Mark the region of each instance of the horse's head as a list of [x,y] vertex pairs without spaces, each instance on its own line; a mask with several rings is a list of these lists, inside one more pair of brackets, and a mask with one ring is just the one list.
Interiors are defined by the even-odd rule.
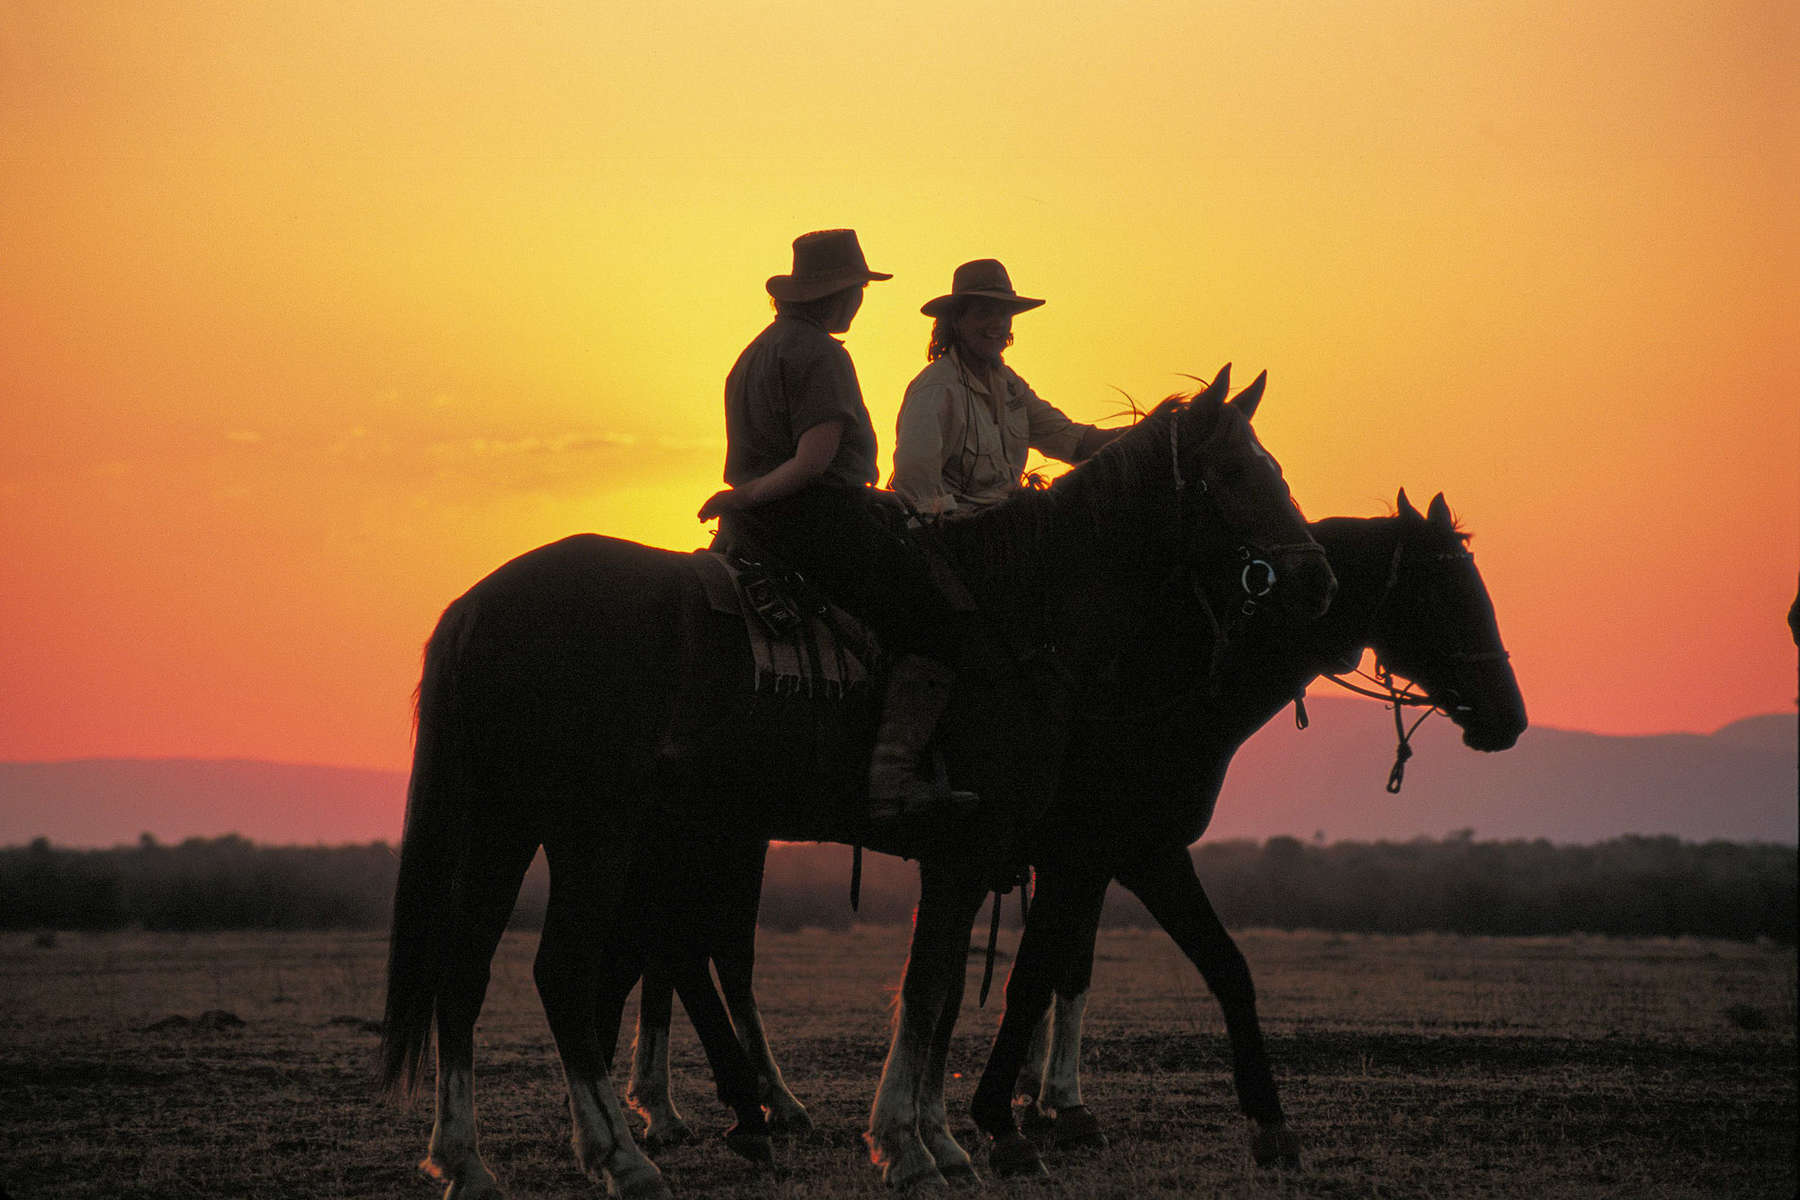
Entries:
[[1285,613],[1305,619],[1318,618],[1328,607],[1338,584],[1321,547],[1315,542],[1274,458],[1263,448],[1249,421],[1260,401],[1267,375],[1261,376],[1239,396],[1227,402],[1230,369],[1228,364],[1207,388],[1171,412],[1170,436],[1184,524],[1195,561],[1218,559],[1222,541],[1239,603],[1273,606]]
[[1389,573],[1388,590],[1369,640],[1387,670],[1417,682],[1435,704],[1462,728],[1464,744],[1476,750],[1495,751],[1511,748],[1528,725],[1524,701],[1500,637],[1493,605],[1467,546],[1467,535],[1457,528],[1442,494],[1436,495],[1423,516],[1411,505],[1402,489],[1397,500],[1398,534]]

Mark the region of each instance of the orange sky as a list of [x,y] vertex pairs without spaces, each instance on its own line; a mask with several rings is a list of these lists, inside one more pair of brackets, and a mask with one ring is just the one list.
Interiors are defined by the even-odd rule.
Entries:
[[141,755],[241,756],[402,767],[420,645],[442,605],[503,559],[574,530],[599,530],[686,550],[705,536],[690,514],[718,483],[723,374],[769,313],[761,288],[804,229],[852,224],[891,283],[874,286],[849,341],[886,454],[902,388],[923,362],[925,301],[967,257],[1001,256],[1021,290],[1051,302],[1020,320],[1010,362],[1071,416],[1110,419],[1123,392],[1152,401],[1226,361],[1272,376],[1259,428],[1310,514],[1379,515],[1403,484],[1418,501],[1442,489],[1470,528],[1536,723],[1618,732],[1707,729],[1794,703],[1795,653],[1782,621],[1800,566],[1800,325],[1796,315],[1800,22],[1790,1],[1235,3],[1027,4],[549,3],[539,5],[150,3],[84,5],[13,0],[0,20],[0,759]]

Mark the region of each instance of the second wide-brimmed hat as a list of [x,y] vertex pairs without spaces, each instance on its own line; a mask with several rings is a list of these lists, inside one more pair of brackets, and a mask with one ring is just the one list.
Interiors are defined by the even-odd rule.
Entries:
[[996,259],[982,259],[963,263],[954,270],[951,293],[933,298],[921,307],[921,312],[929,316],[940,316],[959,301],[968,298],[982,298],[1007,304],[1017,313],[1043,305],[1045,300],[1021,296],[1014,290],[1007,272],[1003,265]]
[[889,280],[893,275],[870,270],[853,229],[834,229],[807,233],[793,240],[793,266],[790,274],[773,276],[766,281],[766,289],[776,300],[797,303],[818,299],[844,289],[871,281]]

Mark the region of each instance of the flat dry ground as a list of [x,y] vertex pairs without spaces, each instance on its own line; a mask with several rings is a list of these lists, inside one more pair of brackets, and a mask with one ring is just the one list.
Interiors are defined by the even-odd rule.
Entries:
[[[1160,933],[1105,934],[1088,1025],[1086,1097],[1115,1142],[1106,1152],[1053,1159],[1050,1182],[989,1183],[989,1193],[1027,1197],[1793,1197],[1796,1193],[1796,960],[1793,948],[1666,940],[1403,938],[1253,932],[1243,935],[1290,1116],[1308,1144],[1304,1171],[1262,1173],[1249,1166],[1218,1011],[1190,968]],[[433,1197],[436,1187],[412,1172],[429,1136],[430,1108],[401,1113],[370,1098],[385,941],[380,935],[63,935],[47,947],[27,935],[0,936],[0,1197]],[[822,1199],[884,1194],[858,1140],[885,1048],[886,1011],[905,950],[905,929],[764,936],[760,975],[765,1015],[792,1085],[819,1121],[818,1133],[780,1148],[783,1177],[759,1176],[714,1141],[672,1152],[663,1163],[677,1195]],[[535,935],[514,935],[503,944],[479,1037],[478,1094],[488,1160],[517,1198],[598,1196],[573,1165],[557,1066],[529,975]],[[714,1131],[727,1125],[685,1024],[676,1032],[677,1088],[689,1120]],[[980,963],[972,958],[965,1027],[952,1055],[951,1103],[965,1105],[997,1014],[972,1010]],[[147,1027],[216,1008],[247,1022],[225,1030]]]

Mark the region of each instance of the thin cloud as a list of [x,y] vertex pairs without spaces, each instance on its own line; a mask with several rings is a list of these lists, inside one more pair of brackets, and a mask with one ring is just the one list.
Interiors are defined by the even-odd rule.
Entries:
[[634,448],[641,440],[634,434],[604,432],[547,436],[529,435],[512,439],[476,437],[436,443],[426,448],[428,454],[439,458],[505,458],[517,456],[578,454],[617,448]]

